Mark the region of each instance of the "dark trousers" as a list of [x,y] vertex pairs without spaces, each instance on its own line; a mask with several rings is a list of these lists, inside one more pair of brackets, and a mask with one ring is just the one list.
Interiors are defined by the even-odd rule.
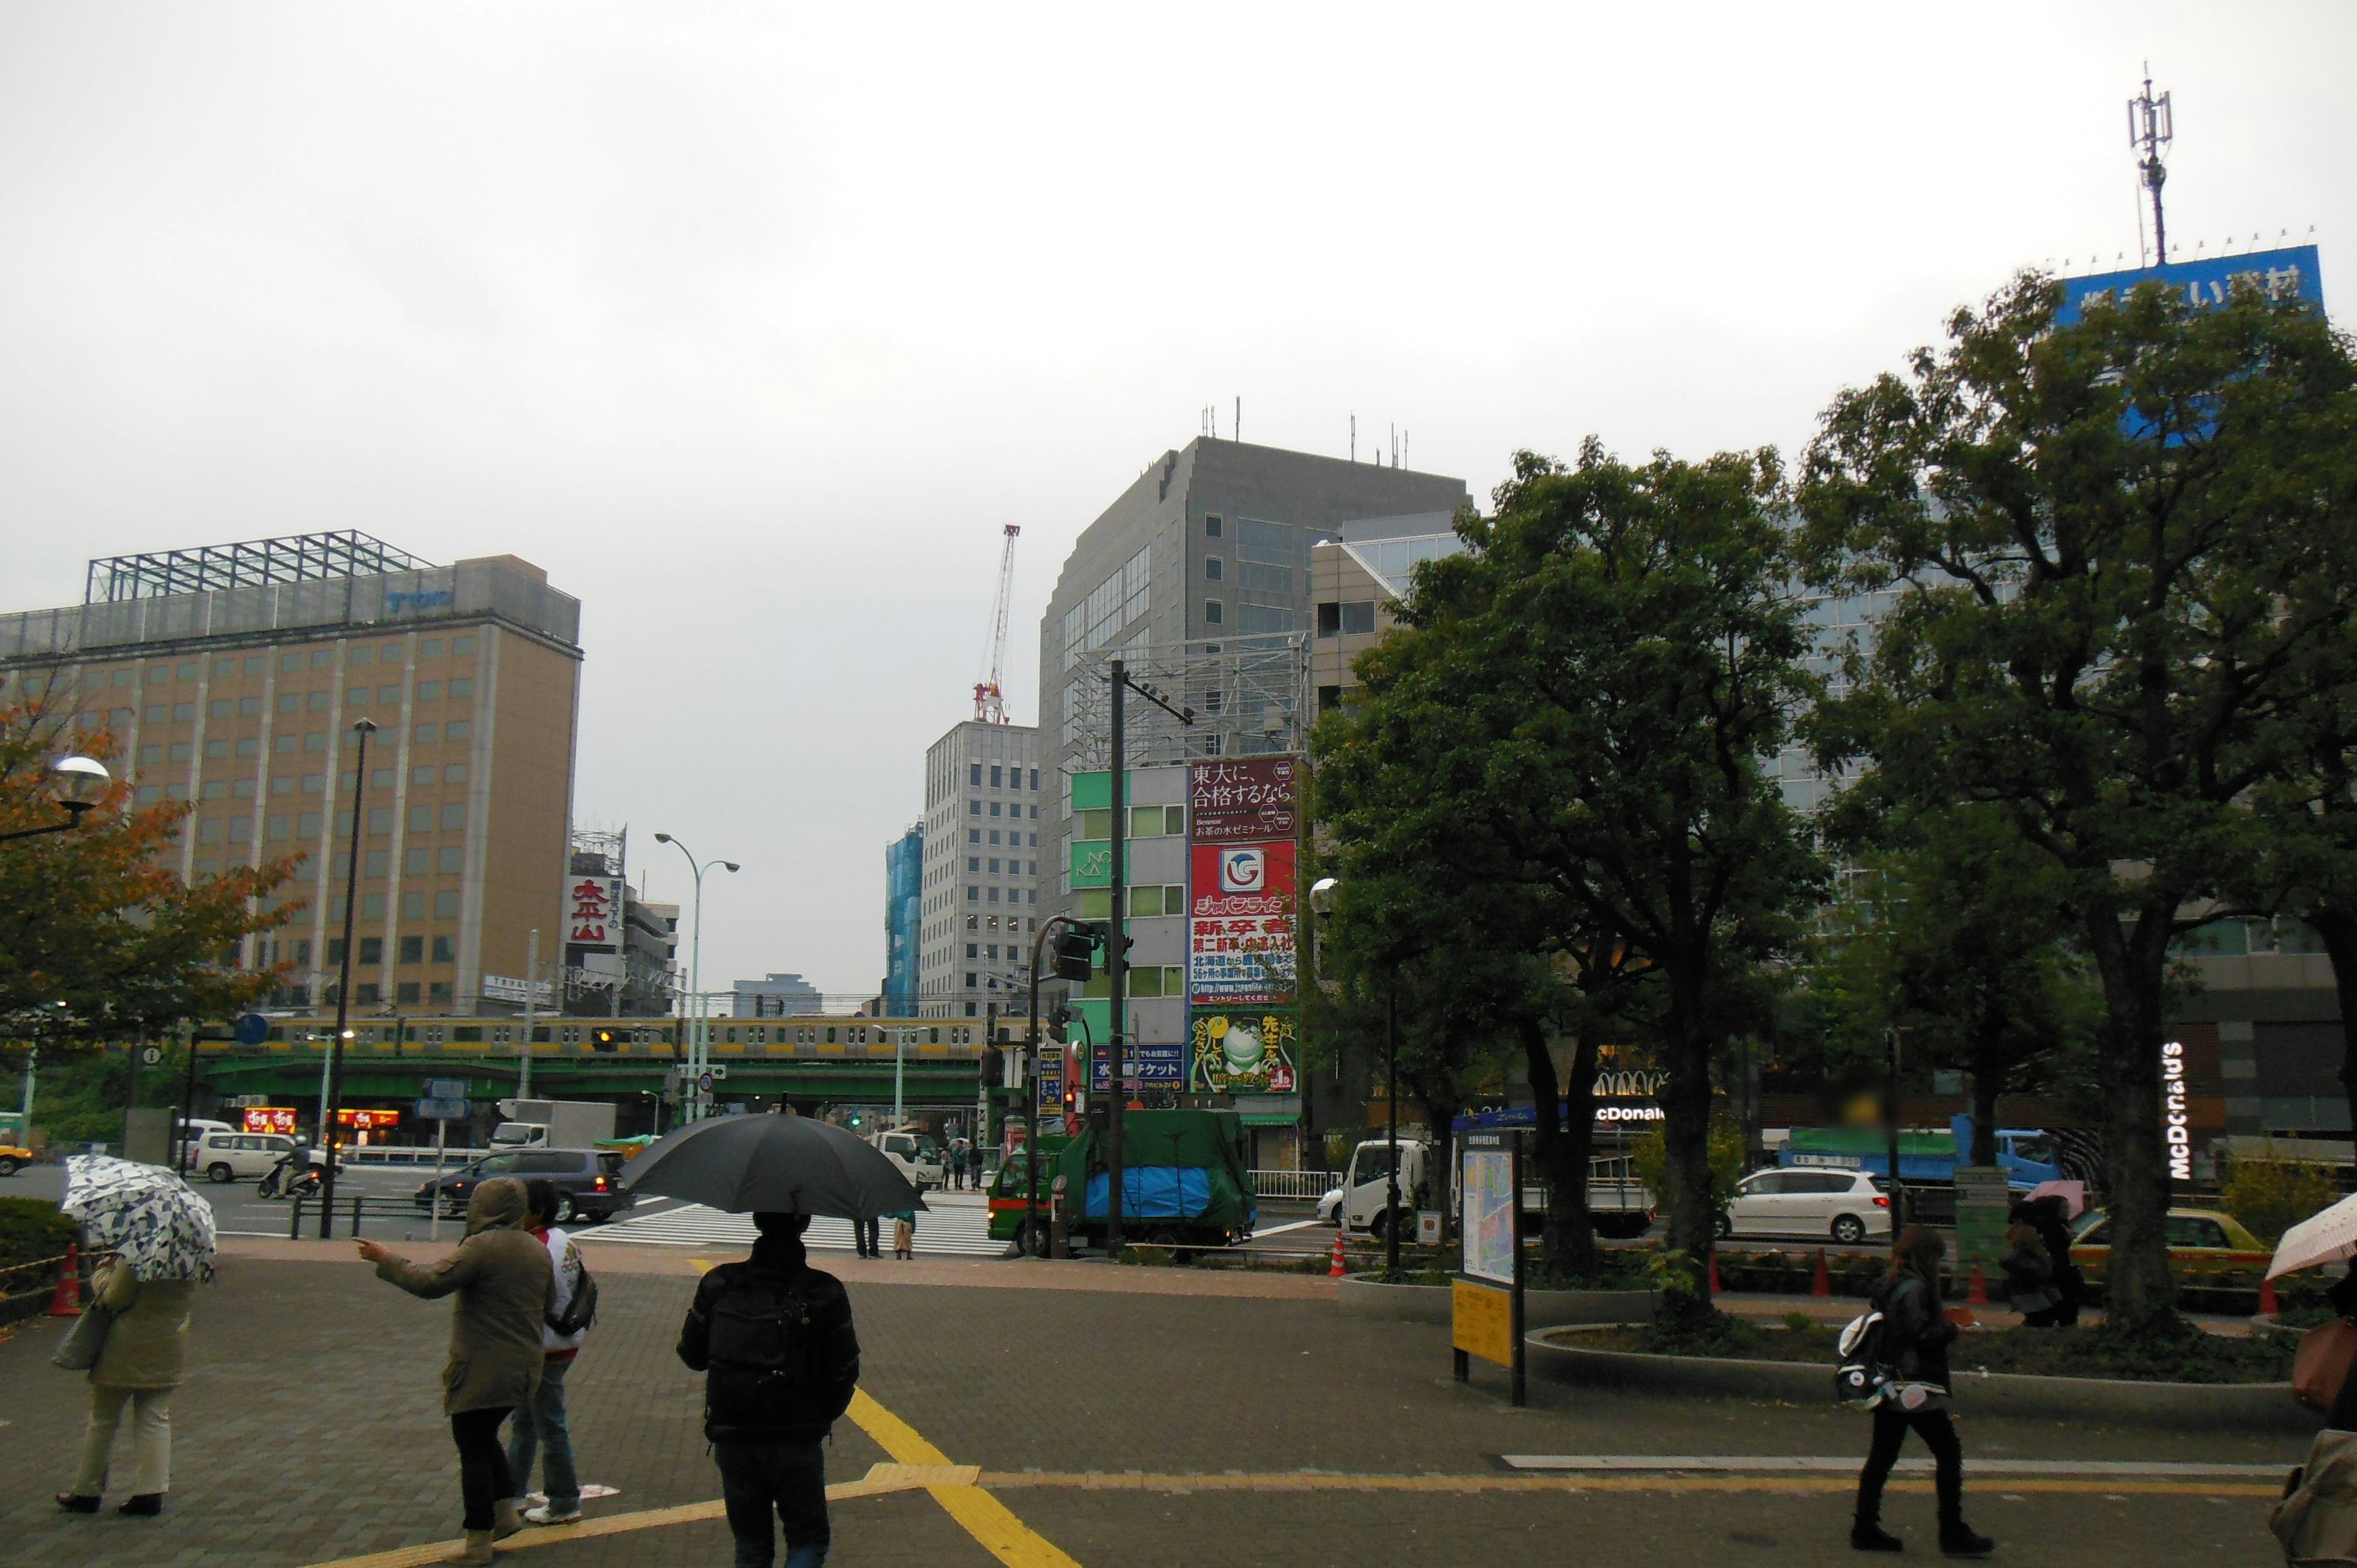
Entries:
[[716,1441],[713,1450],[722,1478],[726,1514],[736,1542],[736,1568],[771,1568],[775,1547],[769,1516],[773,1508],[788,1545],[787,1568],[821,1568],[831,1542],[822,1442]]
[[469,1530],[488,1530],[493,1528],[495,1502],[516,1495],[498,1431],[512,1407],[460,1412],[449,1417],[453,1437],[458,1452],[464,1511],[463,1527]]
[[1874,1406],[1871,1446],[1859,1479],[1855,1520],[1862,1525],[1878,1522],[1883,1489],[1910,1428],[1921,1436],[1934,1456],[1938,1517],[1943,1526],[1960,1520],[1962,1447],[1948,1413],[1943,1410],[1907,1412],[1887,1402]]
[[876,1218],[854,1219],[856,1255],[866,1257],[880,1257],[880,1221]]

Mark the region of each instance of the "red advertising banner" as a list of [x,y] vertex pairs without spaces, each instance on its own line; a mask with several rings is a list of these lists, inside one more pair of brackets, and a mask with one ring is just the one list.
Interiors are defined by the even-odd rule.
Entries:
[[294,1135],[297,1130],[297,1111],[294,1108],[266,1107],[248,1107],[242,1112],[243,1131],[250,1133],[269,1133]]
[[1195,1004],[1264,1004],[1291,1001],[1296,988],[1296,844],[1289,840],[1251,844],[1195,844],[1190,850],[1189,993]]
[[623,893],[620,879],[598,877],[568,878],[565,887],[565,907],[568,943],[612,946],[619,943]]
[[1189,811],[1190,838],[1197,844],[1263,843],[1298,837],[1298,791],[1302,770],[1298,757],[1285,756],[1194,762],[1190,767]]

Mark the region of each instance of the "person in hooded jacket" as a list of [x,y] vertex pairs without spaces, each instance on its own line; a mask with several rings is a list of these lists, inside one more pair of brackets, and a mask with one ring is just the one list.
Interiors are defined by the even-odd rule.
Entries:
[[1950,1417],[1948,1348],[1959,1335],[1942,1306],[1941,1267],[1946,1250],[1944,1240],[1930,1227],[1911,1224],[1899,1236],[1887,1281],[1877,1291],[1873,1305],[1884,1316],[1884,1345],[1897,1375],[1892,1390],[1872,1407],[1872,1444],[1860,1477],[1850,1542],[1857,1551],[1900,1552],[1905,1543],[1878,1526],[1880,1504],[1885,1485],[1910,1429],[1921,1436],[1934,1457],[1941,1551],[1949,1555],[1982,1555],[1994,1549],[1995,1541],[1974,1531],[1961,1517],[1962,1449]]
[[361,1257],[374,1263],[379,1277],[423,1299],[457,1294],[448,1356],[443,1371],[444,1406],[459,1455],[466,1547],[452,1562],[481,1567],[493,1563],[493,1541],[523,1528],[499,1434],[501,1423],[514,1408],[529,1403],[543,1370],[544,1318],[554,1304],[556,1284],[548,1250],[525,1228],[528,1198],[522,1181],[497,1176],[478,1184],[469,1199],[464,1239],[451,1254],[431,1267],[413,1264],[373,1240],[358,1242]]
[[748,1261],[713,1268],[701,1278],[675,1350],[689,1369],[707,1373],[705,1430],[721,1474],[726,1519],[734,1537],[736,1568],[771,1568],[776,1546],[769,1515],[774,1509],[787,1542],[786,1568],[821,1568],[831,1544],[823,1442],[851,1402],[859,1373],[859,1349],[847,1294],[834,1275],[810,1268],[802,1237],[810,1220],[806,1214],[756,1212],[758,1237]]
[[134,1412],[134,1492],[117,1511],[134,1517],[159,1515],[169,1478],[171,1391],[183,1381],[187,1334],[193,1285],[186,1281],[139,1281],[128,1262],[111,1257],[95,1270],[91,1283],[97,1305],[114,1314],[96,1362],[91,1369],[91,1407],[77,1479],[72,1490],[56,1495],[58,1506],[78,1514],[97,1512],[109,1471],[110,1452],[126,1406]]
[[2052,1278],[2049,1289],[2053,1303],[2045,1312],[2024,1317],[2027,1326],[2074,1326],[2078,1320],[2085,1291],[2084,1276],[2072,1260],[2069,1205],[2063,1197],[2050,1194],[2024,1205],[2028,1221],[2037,1231],[2051,1262]]

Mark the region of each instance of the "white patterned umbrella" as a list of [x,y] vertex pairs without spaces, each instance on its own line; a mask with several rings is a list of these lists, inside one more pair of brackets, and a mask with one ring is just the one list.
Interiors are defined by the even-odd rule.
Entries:
[[70,1157],[61,1212],[81,1221],[91,1250],[117,1252],[130,1264],[136,1278],[145,1281],[176,1280],[210,1282],[214,1276],[215,1223],[212,1208],[177,1174],[166,1168],[108,1156],[85,1155]]
[[2351,1196],[2288,1229],[2283,1236],[2265,1277],[2269,1279],[2323,1263],[2337,1262],[2357,1255],[2357,1195]]

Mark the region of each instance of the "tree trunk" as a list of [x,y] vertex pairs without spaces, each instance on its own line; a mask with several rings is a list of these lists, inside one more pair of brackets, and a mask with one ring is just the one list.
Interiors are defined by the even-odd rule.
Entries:
[[2349,1104],[2352,1128],[2357,1128],[2357,911],[2319,908],[2307,912],[2306,921],[2320,938],[2333,967],[2343,1042],[2343,1058],[2339,1075]]
[[2006,1059],[2002,1041],[1987,1043],[1974,1052],[1972,1074],[1973,1134],[1968,1157],[1973,1165],[1985,1167],[1996,1164],[1996,1102],[2004,1082]]
[[2104,1197],[2114,1226],[2106,1273],[2110,1322],[2136,1330],[2169,1333],[2179,1326],[2164,1225],[2171,1192],[2162,1099],[2163,1001],[2168,929],[2179,902],[2172,897],[2165,904],[2151,898],[2136,909],[2133,926],[2124,923],[2116,910],[2098,906],[2089,927],[2090,943],[2104,987],[2107,1016],[2098,1042],[2104,1113],[2107,1191]]
[[1676,1268],[1685,1276],[1685,1289],[1664,1294],[1663,1311],[1674,1315],[1706,1315],[1713,1310],[1707,1285],[1708,1259],[1715,1246],[1717,1217],[1711,1191],[1708,1144],[1711,1108],[1710,1041],[1701,1018],[1703,1001],[1699,978],[1672,972],[1668,1026],[1664,1032],[1666,1080],[1663,1087],[1665,1197],[1668,1209],[1665,1250],[1681,1255]]
[[[1568,1127],[1561,1124],[1563,1097],[1543,1024],[1528,1017],[1520,1026],[1534,1112],[1533,1155],[1547,1196],[1541,1254],[1551,1273],[1581,1273],[1592,1269],[1595,1260],[1594,1234],[1587,1211],[1587,1154],[1592,1140],[1592,1108],[1584,1124],[1578,1115],[1592,1095],[1576,1093]],[[1592,1028],[1583,1025],[1572,1069],[1574,1086],[1585,1081],[1591,1091],[1596,1048]]]

